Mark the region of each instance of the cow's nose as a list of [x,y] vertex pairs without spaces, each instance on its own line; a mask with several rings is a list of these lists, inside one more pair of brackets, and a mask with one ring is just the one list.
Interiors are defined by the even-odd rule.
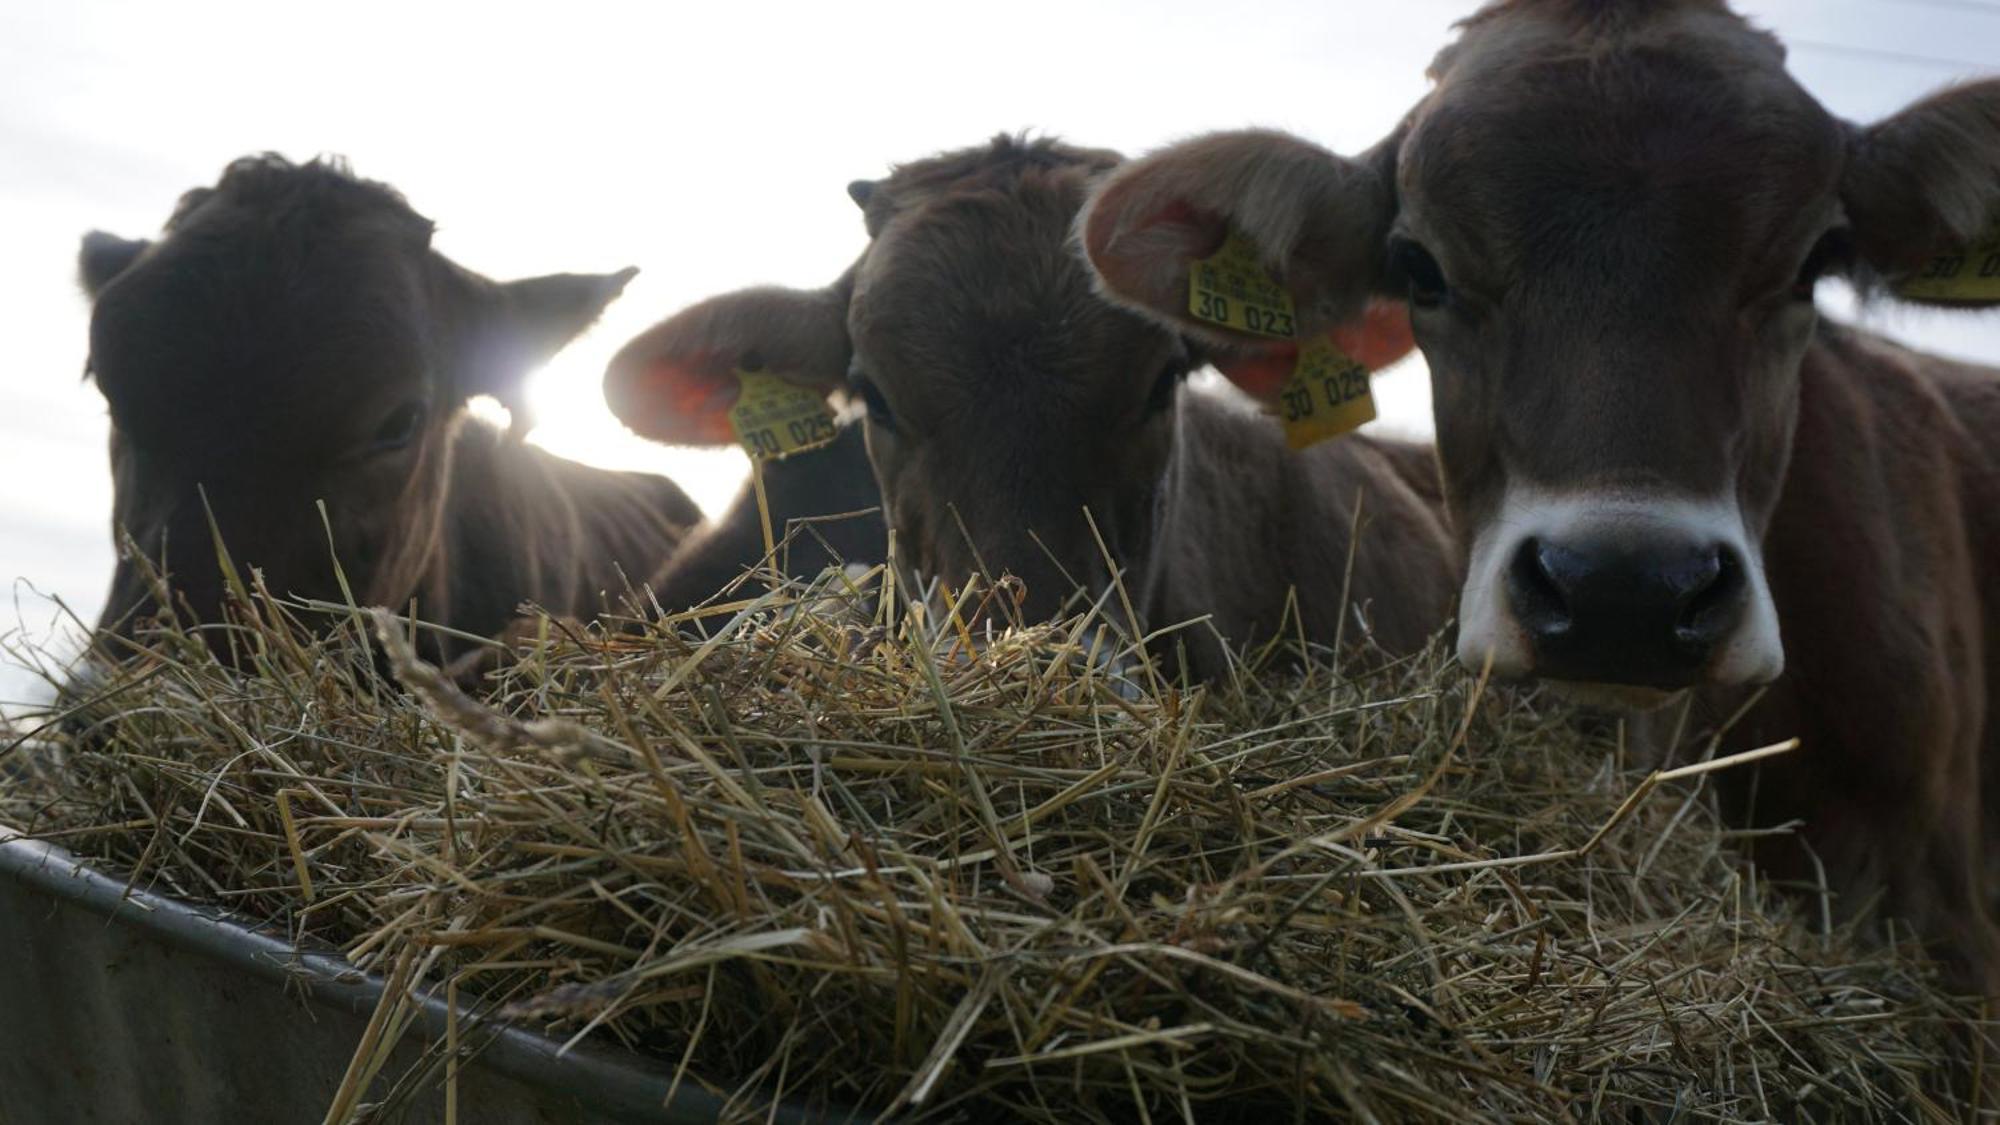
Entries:
[[1729,545],[1715,543],[1635,541],[1625,538],[1564,541],[1531,537],[1521,543],[1508,570],[1508,594],[1515,617],[1534,646],[1536,673],[1546,678],[1677,688],[1696,682],[1711,654],[1739,623],[1746,605],[1748,587],[1741,559]]

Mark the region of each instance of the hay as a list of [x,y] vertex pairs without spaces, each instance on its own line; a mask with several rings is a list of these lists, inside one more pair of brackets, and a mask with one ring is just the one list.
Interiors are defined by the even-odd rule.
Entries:
[[[248,675],[229,670],[171,622],[140,638],[141,652],[7,756],[41,763],[0,795],[0,816],[156,888],[284,926],[410,988],[474,998],[565,1039],[606,1038],[659,1055],[754,1118],[769,1097],[933,1119],[1056,1121],[1222,1119],[1950,1119],[1937,1091],[1963,1017],[1909,943],[1865,945],[1744,872],[1705,800],[1700,769],[1649,780],[1627,764],[1614,732],[1593,736],[1552,706],[1486,694],[1438,652],[1334,674],[1256,653],[1233,684],[1193,690],[1089,650],[1109,642],[1097,616],[975,639],[966,623],[985,590],[931,615],[833,571],[813,584],[751,589],[696,635],[688,618],[609,631],[542,619],[475,701],[411,656],[404,623],[334,606],[286,607],[244,589],[227,635]],[[371,1077],[372,1042],[358,1051],[338,1120]],[[334,619],[324,640],[299,627],[301,617]],[[397,1082],[398,1097],[444,1070]]]

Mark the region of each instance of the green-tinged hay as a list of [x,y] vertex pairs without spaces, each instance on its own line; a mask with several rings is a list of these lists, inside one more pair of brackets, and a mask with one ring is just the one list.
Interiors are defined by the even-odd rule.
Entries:
[[279,608],[253,594],[231,626],[240,673],[169,625],[16,753],[40,762],[0,795],[0,816],[149,885],[285,926],[413,989],[475,997],[562,1038],[603,1037],[660,1055],[755,1118],[767,1097],[938,1120],[1953,1119],[1943,1088],[1968,1010],[1944,995],[1912,942],[1864,942],[1768,888],[1733,858],[1694,769],[1647,779],[1619,742],[1538,701],[1489,694],[1435,651],[1410,660],[1356,659],[1346,675],[1265,652],[1225,687],[1174,686],[1114,652],[1098,618],[974,635],[971,592],[926,614],[868,577],[832,572],[815,582],[754,591],[720,615],[585,629],[542,618],[473,699],[413,654],[405,622],[330,606]]

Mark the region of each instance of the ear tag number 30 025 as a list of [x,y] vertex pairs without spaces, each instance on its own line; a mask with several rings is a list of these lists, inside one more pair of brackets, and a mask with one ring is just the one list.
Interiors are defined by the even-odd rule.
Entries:
[[[1290,293],[1267,270],[1254,243],[1233,229],[1215,254],[1191,264],[1188,309],[1195,318],[1257,336],[1287,340],[1296,338],[1295,307]],[[1290,448],[1297,450],[1349,432],[1377,416],[1367,368],[1338,350],[1323,334],[1300,345],[1291,374],[1279,389],[1277,411]]]
[[1291,375],[1281,387],[1277,406],[1289,448],[1297,450],[1347,433],[1376,417],[1376,407],[1370,388],[1370,370],[1335,347],[1323,334],[1301,345]]
[[1989,233],[1961,250],[1934,256],[1912,276],[1897,284],[1896,292],[1903,297],[1950,302],[1983,302],[2000,300],[2000,225],[1996,225]]
[[737,369],[734,373],[741,389],[737,400],[727,416],[742,448],[755,459],[775,459],[823,446],[836,437],[835,418],[823,395],[767,372]]

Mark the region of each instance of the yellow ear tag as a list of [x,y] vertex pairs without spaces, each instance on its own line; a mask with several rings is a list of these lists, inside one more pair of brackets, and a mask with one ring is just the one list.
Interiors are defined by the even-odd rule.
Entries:
[[1895,287],[1899,296],[1928,300],[1979,302],[2000,301],[2000,226],[1961,250],[1935,256],[1921,269]]
[[1301,345],[1292,374],[1280,388],[1277,408],[1290,449],[1297,450],[1348,433],[1377,416],[1367,368],[1338,349],[1326,336],[1320,336]]
[[1291,340],[1295,334],[1295,308],[1291,295],[1266,269],[1253,242],[1232,229],[1222,246],[1210,257],[1193,262],[1189,276],[1189,313],[1197,319],[1257,336]]
[[755,459],[775,459],[822,446],[834,440],[836,431],[833,413],[822,394],[766,372],[737,369],[734,374],[742,389],[727,417],[742,447]]

